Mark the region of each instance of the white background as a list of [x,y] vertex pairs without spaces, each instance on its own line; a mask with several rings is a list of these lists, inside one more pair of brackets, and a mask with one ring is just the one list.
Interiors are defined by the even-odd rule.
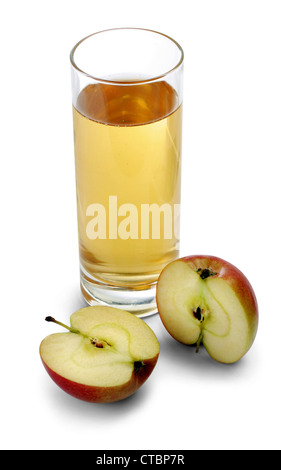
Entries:
[[[280,304],[281,254],[280,246],[281,68],[281,2],[270,0],[173,0],[55,1],[15,0],[1,4],[0,26],[1,44],[1,276],[1,448],[31,450],[158,449],[167,450],[280,449],[281,389],[280,365],[281,349],[279,337],[281,319]],[[175,38],[185,50],[183,151],[182,254],[213,254],[232,262],[248,277],[256,293],[260,310],[259,332],[253,347],[240,362],[230,367],[215,363],[203,350],[198,354],[169,338],[157,315],[146,320],[160,339],[161,353],[157,367],[148,381],[134,396],[122,402],[105,405],[88,404],[66,395],[48,378],[39,358],[39,344],[46,335],[62,329],[43,320],[47,314],[66,322],[74,311],[84,305],[80,298],[69,56],[70,49],[80,38],[99,30],[122,26],[140,27],[158,30]]]

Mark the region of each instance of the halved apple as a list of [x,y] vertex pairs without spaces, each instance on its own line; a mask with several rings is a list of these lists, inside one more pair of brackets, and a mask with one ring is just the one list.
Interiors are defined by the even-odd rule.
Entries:
[[40,354],[44,365],[53,381],[66,392],[75,397],[86,401],[102,403],[121,400],[133,394],[147,379],[155,367],[160,351],[159,343],[153,331],[144,321],[128,312],[119,309],[103,306],[93,306],[84,308],[74,313],[70,318],[71,328],[49,317],[45,318],[67,328],[70,332],[52,334],[44,339],[40,346]]
[[201,255],[181,258],[168,264],[162,272],[159,278],[157,288],[157,304],[160,317],[168,332],[178,341],[188,345],[197,344],[197,352],[202,342],[212,358],[222,363],[234,363],[243,357],[253,344],[258,329],[258,307],[256,297],[252,287],[242,272],[230,263],[218,257]]

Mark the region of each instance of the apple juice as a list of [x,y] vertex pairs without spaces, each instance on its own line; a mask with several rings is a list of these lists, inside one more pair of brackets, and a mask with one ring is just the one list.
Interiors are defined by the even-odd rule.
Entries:
[[103,82],[86,86],[80,93],[73,108],[78,224],[81,268],[89,276],[113,285],[140,285],[156,281],[162,268],[169,262],[178,257],[181,156],[181,131],[182,109],[176,91],[165,81],[141,83],[137,84],[129,81],[115,83]]

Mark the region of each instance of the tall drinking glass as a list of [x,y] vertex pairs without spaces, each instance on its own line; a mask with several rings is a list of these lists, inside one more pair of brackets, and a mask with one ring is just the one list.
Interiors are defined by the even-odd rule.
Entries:
[[124,309],[141,317],[157,312],[155,295],[157,278],[165,265],[179,256],[179,229],[180,209],[183,52],[178,43],[164,34],[144,29],[119,28],[93,34],[81,40],[71,51],[74,139],[79,243],[81,274],[81,290],[86,301],[91,305],[98,303]]

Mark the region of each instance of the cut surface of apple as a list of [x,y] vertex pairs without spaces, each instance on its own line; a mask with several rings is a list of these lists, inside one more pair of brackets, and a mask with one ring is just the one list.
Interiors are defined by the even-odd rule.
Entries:
[[[160,350],[159,343],[153,331],[143,320],[125,311],[105,306],[93,306],[79,310],[72,315],[70,319],[71,326],[68,332],[52,334],[45,338],[40,345],[40,353],[44,366],[51,377],[64,391],[80,399],[93,402],[108,402],[121,400],[133,394],[148,378],[156,364]],[[50,317],[47,317],[48,321],[54,321],[60,324]]]
[[218,257],[201,255],[182,258],[172,262],[165,267],[159,278],[157,288],[157,303],[159,314],[164,325],[170,334],[178,341],[188,345],[197,344],[197,352],[202,342],[212,358],[222,363],[234,363],[243,357],[253,344],[258,329],[258,305],[253,289],[244,274],[233,265]]

